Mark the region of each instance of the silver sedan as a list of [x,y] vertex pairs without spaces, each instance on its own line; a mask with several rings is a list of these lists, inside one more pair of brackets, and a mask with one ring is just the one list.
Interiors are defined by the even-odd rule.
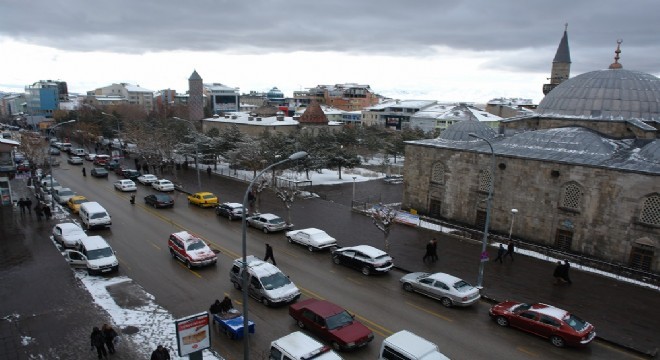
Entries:
[[457,306],[468,306],[473,304],[480,299],[480,294],[478,289],[461,279],[445,273],[435,273],[433,274],[421,272],[415,272],[403,276],[400,281],[404,290],[411,292],[416,292],[438,300],[446,307]]

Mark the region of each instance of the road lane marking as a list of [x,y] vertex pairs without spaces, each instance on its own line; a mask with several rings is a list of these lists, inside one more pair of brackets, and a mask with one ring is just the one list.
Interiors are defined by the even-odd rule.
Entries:
[[351,277],[347,277],[348,280],[358,285],[362,285],[363,283]]
[[322,300],[325,300],[325,298],[318,294],[310,290],[305,288],[299,287],[300,291],[306,294],[310,297],[315,298]]
[[157,250],[161,250],[161,247],[156,244],[152,242],[151,245],[157,249]]
[[442,319],[449,322],[453,322],[453,319],[447,317],[433,311],[426,309],[422,307],[409,302],[404,302],[407,304],[417,309],[425,312],[432,315]]
[[515,348],[517,349],[517,350],[523,353],[533,357],[539,357],[539,354],[533,352],[525,349],[525,348],[519,346]]
[[361,316],[357,314],[354,315],[363,322],[370,324],[369,328],[374,332],[384,337],[387,337],[393,334],[393,331],[390,330]]
[[184,268],[192,273],[199,278],[202,278],[202,276],[197,272],[191,269],[188,269],[180,260],[179,262],[177,258],[176,261],[179,265],[180,266]]
[[130,266],[125,264],[127,264],[127,261],[123,260],[120,257],[116,256],[116,252],[115,254],[116,259],[117,257],[118,263],[119,261],[122,265],[122,269],[123,268],[127,267],[130,272],[132,270]]

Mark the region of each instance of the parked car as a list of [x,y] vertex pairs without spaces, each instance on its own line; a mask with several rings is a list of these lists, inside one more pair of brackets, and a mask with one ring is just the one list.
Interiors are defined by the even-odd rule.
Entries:
[[266,213],[264,214],[255,214],[251,216],[246,218],[247,226],[253,227],[257,229],[261,229],[265,233],[287,230],[294,226],[289,224],[288,224],[281,218],[271,213]]
[[463,280],[454,276],[444,273],[435,273],[415,272],[403,276],[400,281],[404,290],[411,292],[416,292],[438,300],[446,307],[457,306],[468,306],[473,304],[480,299],[480,295],[479,290]]
[[374,336],[373,332],[363,324],[357,320],[343,308],[326,300],[319,300],[314,298],[310,298],[298,302],[289,306],[289,314],[296,322],[301,329],[305,328],[323,340],[330,343],[335,350],[346,350],[358,348],[366,345],[373,340]]
[[[116,171],[117,168],[121,168],[121,165],[119,161],[114,159],[103,162],[103,166],[108,170],[117,172]],[[98,154],[97,157],[99,156]]]
[[93,153],[87,153],[84,158],[86,159],[84,160],[90,161],[94,161],[95,158],[97,154]]
[[142,174],[137,170],[129,169],[125,169],[122,174],[124,178],[129,179],[133,181],[137,181],[137,178]]
[[228,203],[223,203],[218,205],[215,210],[216,215],[226,217],[230,220],[242,218],[243,213],[242,208],[243,210],[243,205],[239,203],[226,202]]
[[268,360],[304,360],[308,359],[321,360],[343,360],[339,355],[328,347],[322,344],[315,339],[299,331],[296,331],[271,342],[271,346],[268,356]]
[[52,193],[52,190],[57,189],[61,189],[62,187],[59,182],[53,179],[53,181],[48,181],[42,182],[42,191],[45,192]]
[[144,174],[137,177],[137,181],[144,185],[149,185],[158,180],[158,179],[155,175],[149,174]]
[[[107,168],[110,170],[114,171],[115,174],[123,177],[123,174],[126,169],[125,167],[120,165],[113,167],[111,168],[113,169],[108,168],[108,164],[106,164],[106,168]],[[117,161],[117,164],[119,164],[117,160],[112,160],[110,163]]]
[[50,147],[49,150],[49,154],[52,155],[60,155],[61,153],[61,152],[58,148],[52,147]]
[[93,163],[94,165],[105,166],[111,159],[110,155],[98,154],[94,157]]
[[185,231],[174,233],[169,236],[168,245],[169,251],[172,257],[181,261],[189,268],[208,265],[215,265],[217,262],[217,256],[215,252],[213,252],[203,240]]
[[75,193],[69,188],[58,188],[60,189],[55,189],[53,194],[54,200],[60,204],[65,204],[69,199],[75,195]]
[[75,223],[68,222],[66,223],[61,223],[54,226],[52,230],[52,235],[54,240],[66,248],[78,248],[80,244],[80,239],[87,236],[83,229]]
[[76,195],[72,197],[66,202],[67,206],[72,212],[72,213],[76,214],[79,212],[81,204],[89,201],[85,196],[77,195]]
[[60,166],[61,162],[57,159],[52,157],[47,157],[44,159],[43,166],[46,167],[55,167]]
[[154,182],[151,183],[152,188],[159,191],[165,192],[174,191],[174,185],[171,181],[164,179],[159,179]]
[[136,191],[137,189],[135,182],[131,180],[125,179],[120,179],[122,180],[118,180],[113,183],[115,189],[125,192]]
[[78,156],[75,156],[68,158],[67,161],[69,164],[76,165],[82,165],[83,163],[83,158],[82,158]]
[[583,346],[588,344],[595,338],[596,334],[593,325],[572,314],[567,311],[545,304],[540,303],[534,304],[529,304],[512,301],[505,301],[491,307],[489,311],[490,317],[496,321],[498,325],[505,327],[511,326],[542,337],[550,339],[551,343],[557,347],[572,346]]
[[214,207],[218,205],[218,200],[217,196],[212,193],[208,192],[199,192],[192,194],[187,197],[189,203],[195,205],[202,207]]
[[336,239],[327,234],[325,231],[315,228],[309,228],[305,229],[289,231],[285,234],[290,244],[291,243],[298,243],[307,247],[309,251],[321,250],[338,245],[337,244]]
[[108,172],[105,168],[99,167],[95,167],[97,168],[93,168],[90,173],[92,177],[108,177]]
[[373,273],[385,273],[392,269],[393,265],[393,259],[385,252],[369,245],[357,245],[359,246],[347,247],[336,249],[332,252],[332,259],[335,264],[342,264],[361,271],[365,275],[369,275]]
[[144,200],[146,205],[150,205],[155,208],[159,208],[174,207],[174,199],[170,196],[166,194],[153,194],[145,196]]

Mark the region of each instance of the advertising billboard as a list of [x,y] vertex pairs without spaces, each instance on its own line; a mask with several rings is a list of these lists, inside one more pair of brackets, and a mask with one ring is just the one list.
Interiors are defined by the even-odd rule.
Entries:
[[211,346],[210,337],[210,323],[208,313],[206,312],[175,320],[175,322],[178,350],[178,354],[182,357],[208,348]]

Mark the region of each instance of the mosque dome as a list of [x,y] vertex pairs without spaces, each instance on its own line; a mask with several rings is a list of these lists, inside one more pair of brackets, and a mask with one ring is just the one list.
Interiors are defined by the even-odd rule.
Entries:
[[471,141],[480,140],[468,135],[472,133],[487,139],[493,139],[497,134],[495,130],[487,125],[478,121],[472,120],[465,120],[454,123],[441,132],[439,139],[455,141]]
[[660,121],[660,79],[650,74],[641,72],[622,69],[620,64],[616,63],[608,69],[595,71],[582,74],[565,81],[552,90],[540,103],[536,111],[540,115],[551,117],[577,117],[589,120],[623,120],[638,119],[644,121]]
[[267,94],[267,98],[270,100],[275,100],[284,99],[284,95],[283,92],[276,87],[273,87]]

